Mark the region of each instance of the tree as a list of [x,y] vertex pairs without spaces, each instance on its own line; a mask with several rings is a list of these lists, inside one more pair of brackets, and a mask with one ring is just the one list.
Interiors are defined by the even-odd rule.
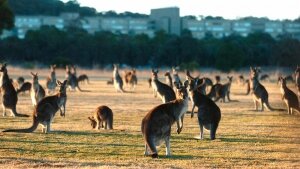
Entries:
[[3,30],[6,29],[12,29],[14,26],[14,15],[12,11],[11,10],[8,5],[7,0],[0,0],[0,35],[1,35]]

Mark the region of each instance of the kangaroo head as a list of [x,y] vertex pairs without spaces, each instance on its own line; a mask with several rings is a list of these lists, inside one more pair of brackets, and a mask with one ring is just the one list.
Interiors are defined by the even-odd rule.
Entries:
[[35,73],[31,72],[32,77],[33,79],[32,78],[33,82],[38,82],[38,73]]
[[232,83],[233,76],[227,76],[227,77],[230,83],[231,81]]
[[181,99],[186,99],[188,97],[188,93],[187,89],[189,84],[189,82],[190,81],[186,80],[183,85],[177,84],[179,85],[175,85],[176,87],[176,89],[177,97]]
[[0,68],[0,72],[7,73],[7,67],[6,69],[7,64],[5,63],[3,64],[2,64]]
[[95,117],[88,117],[89,121],[90,120],[92,128],[94,129],[96,127],[97,123],[95,119],[93,118]]
[[170,76],[170,72],[168,71],[166,72],[165,72],[164,76]]
[[152,71],[152,79],[157,79],[158,78],[158,74],[159,70],[156,70],[156,72],[153,68]]
[[254,67],[250,67],[250,78],[258,78],[260,71],[261,73],[260,68],[256,67],[252,68]]
[[55,63],[54,65],[50,65],[50,68],[51,72],[55,72],[56,67]]
[[59,87],[59,93],[66,93],[67,84],[68,80],[64,80],[64,82],[63,83],[58,80],[56,82]]
[[187,86],[189,91],[193,91],[197,89],[197,83],[198,79],[191,79],[187,80],[183,83],[187,83]]
[[216,83],[219,83],[221,79],[222,78],[218,75],[215,76]]
[[73,65],[71,66],[73,67],[71,67],[74,74],[76,74],[76,72],[77,66]]
[[66,72],[69,73],[70,73],[70,66],[68,65],[66,65]]
[[300,68],[297,64],[297,67],[295,71],[295,74],[300,74]]

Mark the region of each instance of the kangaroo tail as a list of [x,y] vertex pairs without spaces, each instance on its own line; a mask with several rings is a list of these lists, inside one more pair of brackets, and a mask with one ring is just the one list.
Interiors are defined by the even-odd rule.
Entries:
[[30,133],[37,129],[39,123],[36,118],[37,117],[33,117],[33,122],[32,126],[26,129],[10,129],[2,131],[4,132],[15,132],[26,133]]
[[158,154],[154,141],[152,137],[146,134],[145,133],[145,137],[144,135],[146,142],[146,143],[149,148],[153,154],[152,156],[153,158],[157,158],[157,154]]
[[269,102],[265,102],[267,103],[264,103],[264,106],[270,111],[285,111],[285,109],[277,109],[270,106]]
[[16,108],[13,108],[12,110],[14,115],[17,117],[29,117],[29,115],[25,114],[23,114],[17,113]]

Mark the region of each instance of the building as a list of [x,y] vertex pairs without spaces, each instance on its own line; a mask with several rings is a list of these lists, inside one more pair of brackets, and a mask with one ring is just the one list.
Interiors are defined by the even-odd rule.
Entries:
[[150,37],[154,37],[155,31],[162,30],[169,34],[180,35],[182,30],[186,29],[190,31],[194,38],[201,39],[208,35],[210,35],[216,38],[222,38],[234,34],[245,37],[254,32],[264,32],[269,34],[275,39],[281,36],[289,36],[300,40],[300,23],[289,21],[273,21],[266,18],[257,18],[251,17],[235,20],[228,20],[218,17],[215,18],[211,17],[198,19],[194,17],[180,17],[180,10],[176,7],[166,8],[152,9],[150,16],[145,18],[123,17],[101,17],[97,16],[93,17],[82,17],[77,13],[61,13],[60,16],[15,16],[15,28],[10,31],[4,30],[1,38],[12,36],[16,36],[19,38],[25,38],[26,32],[29,30],[37,30],[46,25],[55,27],[58,29],[63,30],[71,26],[81,28],[92,34],[99,31],[110,31],[117,34],[131,34],[129,35],[145,34]]
[[181,29],[181,22],[179,12],[179,8],[175,7],[171,7],[169,8],[151,9],[150,19],[154,21],[155,25],[155,30],[163,30],[170,34],[180,35]]

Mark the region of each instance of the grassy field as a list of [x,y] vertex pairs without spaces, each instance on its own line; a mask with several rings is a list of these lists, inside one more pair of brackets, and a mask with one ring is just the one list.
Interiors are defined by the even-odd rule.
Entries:
[[[222,118],[217,133],[217,139],[213,141],[209,140],[209,131],[205,131],[204,140],[194,139],[199,136],[197,117],[190,118],[190,114],[186,114],[182,133],[177,135],[175,124],[172,129],[171,144],[172,158],[165,157],[165,148],[163,144],[159,149],[159,159],[153,159],[144,156],[144,142],[140,129],[141,120],[150,109],[162,102],[158,98],[153,97],[152,91],[148,86],[147,79],[151,72],[138,73],[139,83],[135,91],[130,93],[116,93],[113,87],[106,84],[112,73],[98,71],[78,70],[78,74],[87,73],[91,78],[91,85],[81,85],[81,88],[92,92],[67,92],[68,97],[65,119],[57,114],[52,125],[54,132],[42,135],[40,126],[34,133],[25,134],[21,133],[0,133],[0,168],[106,168],[300,168],[300,115],[287,115],[287,112],[276,111],[272,112],[268,111],[260,112],[253,111],[254,107],[251,96],[244,95],[246,88],[233,83],[231,93],[231,98],[236,101],[228,103],[217,103],[222,110]],[[96,131],[91,128],[88,118],[99,105],[108,105],[114,112],[114,130],[107,131],[103,130]],[[24,128],[31,126],[31,118],[17,118],[0,116],[0,131],[9,128]],[[269,92],[270,104],[276,108],[286,108],[281,99],[279,88],[276,83],[262,82]],[[19,96],[17,110],[22,113],[31,114],[32,106],[29,94]],[[14,78],[21,75],[30,80],[30,70],[14,69],[8,67],[9,75]],[[34,70],[40,73],[40,83],[44,86],[48,70]],[[58,79],[64,79],[64,70],[57,70]],[[294,85],[288,85],[295,91]],[[225,83],[225,73],[222,77]],[[180,77],[184,78],[183,72]],[[158,75],[162,77],[162,72]]]

